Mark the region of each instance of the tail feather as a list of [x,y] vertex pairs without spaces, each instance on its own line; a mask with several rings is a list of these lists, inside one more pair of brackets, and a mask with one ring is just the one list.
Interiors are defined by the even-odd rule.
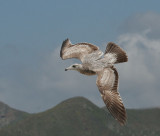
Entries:
[[128,61],[128,57],[125,51],[119,47],[119,46],[112,42],[109,42],[106,48],[105,53],[106,55],[110,53],[113,54],[115,54],[116,58],[116,61],[113,63],[120,63],[127,62]]

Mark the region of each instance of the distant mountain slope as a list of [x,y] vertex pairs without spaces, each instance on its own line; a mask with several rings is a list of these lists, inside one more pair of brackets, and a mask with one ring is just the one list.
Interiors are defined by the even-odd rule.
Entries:
[[116,123],[108,112],[107,119],[108,124],[107,128],[111,128],[109,129],[113,131],[117,134],[117,136],[121,135],[124,136],[131,136],[129,135],[138,136],[160,136],[160,109],[156,108],[152,109],[128,109],[127,112],[127,116],[128,118],[126,126],[122,127],[117,124],[117,121]]
[[13,123],[15,123],[20,120],[26,118],[24,117],[28,117],[29,114],[25,112],[24,112],[11,108],[7,105],[1,102],[0,103],[0,128],[1,128],[6,125]]
[[122,136],[145,136],[160,136],[160,119],[159,117],[160,113],[160,109],[156,109],[134,110],[127,110],[128,118],[128,122],[126,126],[122,127],[115,121],[107,110],[100,108],[95,105],[88,100],[82,97],[75,97],[77,98],[72,98],[62,102],[55,107],[42,113],[34,114],[14,125],[10,125],[0,130],[0,135],[5,136]]

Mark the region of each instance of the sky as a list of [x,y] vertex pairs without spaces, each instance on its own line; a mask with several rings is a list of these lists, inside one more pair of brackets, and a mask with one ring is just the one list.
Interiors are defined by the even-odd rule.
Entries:
[[130,108],[141,108],[160,107],[160,83],[159,85],[160,77],[160,1],[158,0],[103,0],[99,1],[95,0],[66,0],[13,0],[0,0],[0,100],[12,107],[17,109],[32,113],[40,112],[53,107],[62,101],[69,98],[77,96],[82,96],[87,98],[97,105],[101,107],[105,106],[102,100],[96,84],[96,76],[89,77],[82,75],[75,71],[69,71],[65,72],[64,69],[73,63],[80,63],[80,61],[74,59],[66,60],[61,60],[59,54],[62,43],[66,38],[70,39],[72,43],[87,42],[97,45],[103,51],[105,50],[107,43],[111,41],[116,43],[126,51],[129,58],[129,62],[121,64],[115,65],[119,73],[120,78],[119,83],[119,91],[124,103],[125,107]]

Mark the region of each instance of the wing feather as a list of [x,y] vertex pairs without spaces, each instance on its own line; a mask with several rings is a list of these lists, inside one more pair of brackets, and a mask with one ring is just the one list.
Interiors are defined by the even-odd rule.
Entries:
[[107,107],[109,111],[116,120],[122,125],[124,125],[126,122],[127,116],[126,118],[126,113],[125,108],[123,104],[122,100],[118,91],[118,77],[119,79],[118,73],[116,69],[117,68],[112,67],[110,68],[106,68],[102,70],[102,71],[98,73],[97,82],[96,82],[100,92],[103,100]]
[[109,60],[110,60],[110,63],[118,63],[127,62],[128,61],[128,57],[125,51],[117,45],[115,43],[111,42],[110,41],[107,45],[105,52],[105,53],[104,57]]
[[63,59],[65,59],[75,58],[79,59],[83,62],[85,57],[89,54],[94,52],[100,49],[96,46],[89,43],[78,43],[73,45],[70,41],[71,40],[67,39],[64,41],[63,42],[61,47],[60,56]]

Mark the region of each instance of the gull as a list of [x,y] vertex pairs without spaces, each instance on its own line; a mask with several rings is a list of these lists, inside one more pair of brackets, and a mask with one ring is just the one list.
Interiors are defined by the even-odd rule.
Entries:
[[125,125],[127,119],[126,112],[123,102],[120,95],[118,91],[118,84],[119,76],[114,64],[126,62],[128,61],[128,58],[126,52],[121,48],[113,42],[109,42],[104,53],[96,46],[92,44],[88,43],[80,43],[72,44],[70,40],[68,39],[67,39],[63,41],[60,52],[60,56],[63,60],[68,59],[74,58],[78,59],[83,63],[81,64],[74,64],[65,69],[65,71],[70,70],[75,70],[81,73],[82,74],[90,76],[93,75],[97,75],[97,77],[96,84],[98,88],[102,98],[107,108],[111,114],[121,125]]

